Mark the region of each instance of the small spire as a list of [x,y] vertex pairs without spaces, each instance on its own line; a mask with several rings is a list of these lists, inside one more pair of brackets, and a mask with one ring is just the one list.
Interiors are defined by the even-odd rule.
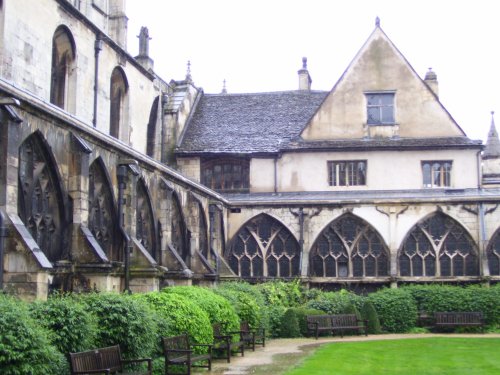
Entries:
[[147,27],[141,27],[139,35],[137,36],[139,39],[139,56],[149,56],[149,42],[152,38],[149,36],[149,32]]
[[375,20],[375,25],[376,27],[380,27],[380,18],[377,16]]
[[186,80],[188,81],[192,81],[191,70],[191,63],[189,59],[187,63],[187,67]]
[[432,67],[427,68],[429,69],[425,76],[425,80],[437,80],[437,76],[435,72],[432,69]]
[[494,111],[491,111],[491,123],[486,144],[483,155],[483,158],[487,159],[490,158],[500,158],[500,142],[498,134],[496,128],[494,118]]
[[302,61],[303,65],[302,64],[302,69],[307,69],[307,57],[302,57]]
[[226,81],[226,79],[224,79],[223,82],[223,87],[221,93],[222,94],[227,94]]

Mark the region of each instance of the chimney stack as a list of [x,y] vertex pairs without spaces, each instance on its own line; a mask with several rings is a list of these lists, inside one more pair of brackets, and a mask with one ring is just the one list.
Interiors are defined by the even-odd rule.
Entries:
[[429,70],[426,74],[424,80],[434,93],[438,98],[439,96],[439,89],[438,84],[437,77],[436,73],[432,71],[432,68],[429,68]]
[[303,68],[298,71],[299,79],[299,90],[307,90],[307,91],[311,90],[311,86],[312,80],[308,71],[307,66],[307,57],[303,57],[302,59],[302,63],[303,63],[302,67]]

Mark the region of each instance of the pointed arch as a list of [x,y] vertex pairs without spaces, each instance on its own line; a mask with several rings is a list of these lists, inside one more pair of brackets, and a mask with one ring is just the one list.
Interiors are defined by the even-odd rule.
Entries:
[[151,108],[148,125],[147,130],[147,145],[146,154],[151,157],[155,158],[156,154],[157,154],[156,145],[162,141],[157,139],[157,121],[158,117],[159,95],[154,100]]
[[113,261],[121,261],[122,257],[120,237],[118,226],[116,203],[113,192],[110,178],[102,158],[98,156],[92,163],[89,169],[89,228],[99,244],[106,254],[108,258]]
[[400,276],[479,276],[479,266],[478,251],[473,239],[463,226],[454,219],[440,211],[428,216],[415,225],[409,232],[402,244],[398,257],[399,272]]
[[155,260],[157,260],[156,253],[156,228],[155,224],[156,222],[151,199],[147,186],[143,178],[140,178],[137,183],[136,190],[137,197],[136,202],[136,237],[139,241]]
[[246,222],[235,235],[228,253],[226,254],[226,258],[233,271],[241,277],[245,278],[260,277],[292,277],[300,275],[300,247],[298,242],[289,230],[280,222],[276,219],[266,214],[261,214]]
[[205,211],[202,205],[199,201],[197,204],[199,213],[198,218],[198,224],[199,246],[199,251],[204,255],[207,260],[209,256],[208,230],[207,221],[205,215]]
[[348,213],[341,216],[325,227],[313,244],[310,254],[310,275],[318,277],[336,277],[340,278],[351,277],[374,277],[389,276],[389,253],[388,249],[379,233],[366,221],[352,214]]
[[24,140],[19,149],[18,196],[18,212],[20,217],[40,248],[51,262],[60,260],[67,256],[64,244],[64,231],[68,221],[65,214],[65,202],[61,181],[55,160],[42,134],[37,131]]
[[126,124],[128,112],[128,93],[129,85],[125,73],[121,67],[115,67],[112,72],[110,83],[110,135],[121,140],[128,141],[128,137],[125,132],[127,129]]
[[189,256],[189,250],[187,244],[187,229],[185,219],[183,214],[182,207],[178,195],[175,191],[172,193],[171,206],[171,244],[184,261],[187,261]]
[[55,30],[52,40],[52,57],[51,76],[50,99],[51,103],[70,112],[74,113],[76,108],[76,45],[72,33],[68,27],[61,25]]
[[491,276],[500,276],[500,228],[498,228],[491,238],[489,242],[488,248],[486,252],[488,261],[489,270]]

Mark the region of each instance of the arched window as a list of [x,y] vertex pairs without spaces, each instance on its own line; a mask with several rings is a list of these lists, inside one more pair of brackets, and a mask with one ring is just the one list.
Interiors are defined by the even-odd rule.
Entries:
[[89,171],[89,228],[92,233],[103,250],[106,254],[109,260],[116,261],[122,260],[122,252],[120,251],[118,230],[117,225],[117,215],[114,203],[115,202],[112,191],[110,181],[105,168],[104,163],[100,157],[91,164]]
[[64,26],[60,26],[56,30],[53,36],[52,43],[52,58],[51,79],[50,102],[74,114],[76,106],[76,49],[74,40],[72,35],[68,28]]
[[438,212],[418,223],[410,232],[403,243],[399,256],[399,272],[401,276],[474,276],[479,274],[478,252],[472,238],[460,224],[447,215]]
[[226,258],[233,271],[241,277],[245,278],[260,277],[291,277],[298,276],[300,271],[300,248],[297,241],[286,227],[275,219],[265,214],[261,214],[248,222],[236,233],[230,250]]
[[128,98],[127,99],[128,87],[128,83],[125,75],[122,69],[118,67],[115,67],[112,73],[110,87],[110,135],[116,138],[128,141],[128,135],[124,132],[127,130],[125,126],[126,122]]
[[387,276],[389,271],[389,260],[388,251],[381,236],[365,221],[351,214],[346,214],[335,220],[324,229],[314,243],[310,253],[311,275],[318,277],[336,277],[340,278],[351,277],[374,277]]
[[54,160],[40,133],[37,132],[28,137],[21,145],[19,151],[19,172],[18,211],[21,219],[40,248],[51,262],[59,261],[68,255],[62,252],[68,247],[63,246],[63,232],[65,225],[64,204],[62,191],[59,178]]
[[136,192],[137,196],[136,205],[136,237],[146,250],[151,254],[154,259],[156,259],[156,237],[155,222],[153,210],[150,197],[145,183],[143,179],[140,179],[137,184],[137,188]]
[[487,252],[488,263],[489,267],[490,275],[495,276],[500,276],[500,230],[499,228],[490,240],[489,246]]

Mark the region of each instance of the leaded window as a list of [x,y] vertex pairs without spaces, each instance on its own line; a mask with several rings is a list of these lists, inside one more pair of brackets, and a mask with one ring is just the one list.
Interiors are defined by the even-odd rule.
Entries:
[[117,261],[121,259],[121,253],[117,245],[119,241],[117,237],[116,222],[116,215],[114,205],[114,200],[110,184],[103,165],[101,159],[97,159],[91,165],[89,171],[89,228],[97,241],[110,260]]
[[490,275],[495,276],[500,276],[500,230],[496,230],[498,231],[492,236],[487,252],[488,263],[489,267]]
[[52,58],[51,75],[50,102],[61,108],[74,110],[73,106],[75,100],[74,96],[76,87],[76,72],[75,61],[76,53],[74,40],[69,30],[65,27],[61,26],[54,33],[52,41]]
[[366,185],[366,174],[367,164],[366,160],[353,160],[351,161],[328,161],[327,165],[328,167],[328,181],[330,186],[353,186]]
[[423,187],[449,187],[451,184],[451,175],[452,161],[422,161]]
[[394,108],[394,93],[366,93],[367,107],[367,125],[384,125],[388,124],[390,125],[395,123]]
[[463,227],[453,219],[441,213],[437,213],[417,224],[410,232],[403,244],[399,257],[400,276],[474,276],[479,274],[479,266],[476,246],[473,240]]
[[276,277],[293,277],[299,275],[300,263],[300,248],[297,241],[286,227],[275,219],[267,215],[263,214],[254,218],[245,224],[237,233],[234,238],[232,246],[229,253],[226,258],[233,271],[239,276],[245,278]]
[[136,208],[136,237],[146,250],[155,258],[156,247],[155,224],[153,211],[147,188],[143,180],[141,178],[137,184],[137,188],[136,195],[137,193]]
[[39,247],[52,263],[63,258],[63,202],[62,193],[59,187],[59,179],[50,152],[39,135],[35,133],[26,139],[22,144],[19,151],[19,176],[18,209],[19,215]]
[[387,276],[389,271],[389,260],[388,251],[381,236],[365,221],[351,214],[346,214],[329,224],[321,233],[312,247],[310,257],[312,276],[321,277],[336,277],[340,278],[353,277],[374,277]]
[[223,158],[219,159],[206,159],[201,162],[201,183],[214,190],[222,192],[248,192],[249,188],[249,160],[240,158]]

